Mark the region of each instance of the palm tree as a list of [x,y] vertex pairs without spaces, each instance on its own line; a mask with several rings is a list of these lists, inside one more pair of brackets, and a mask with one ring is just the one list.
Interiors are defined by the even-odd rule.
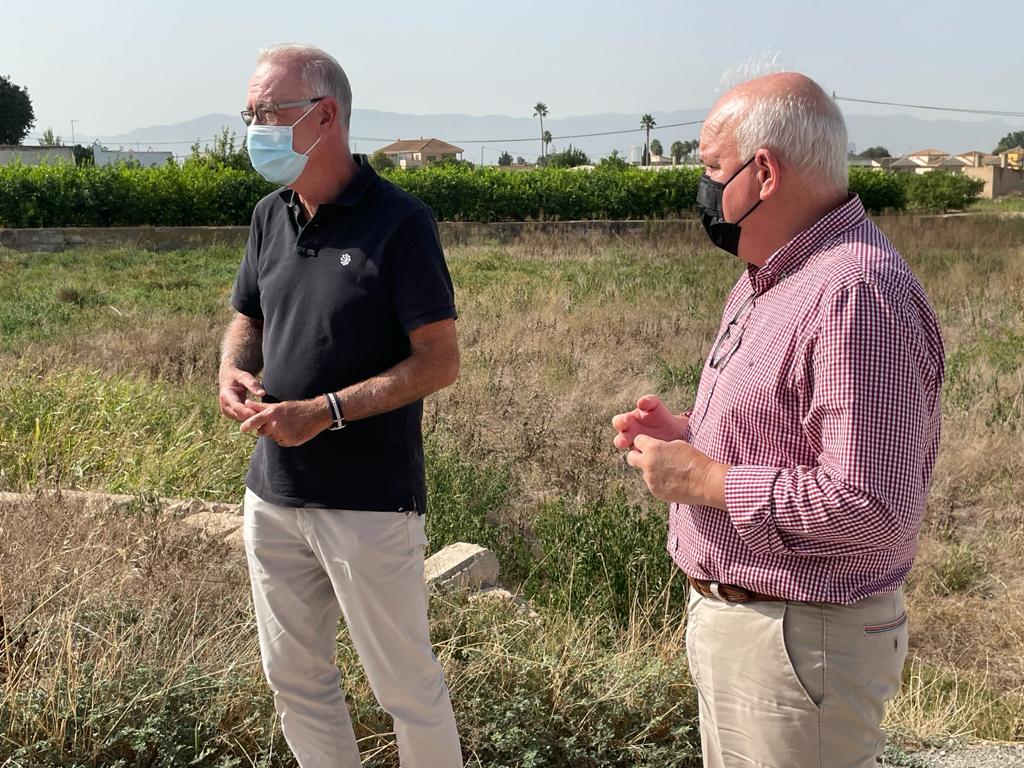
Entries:
[[553,138],[550,131],[544,131],[542,135],[542,141],[544,145],[545,151],[544,156],[548,156],[547,155],[548,150]]
[[646,136],[644,156],[644,165],[649,164],[650,158],[650,131],[657,123],[651,114],[644,114],[641,118],[640,124],[643,129],[646,129]]
[[545,133],[543,125],[543,120],[548,114],[548,107],[542,102],[538,102],[534,107],[534,111],[533,116],[540,118],[540,132],[542,145],[541,148],[541,155],[543,158],[545,151],[545,146],[544,137]]

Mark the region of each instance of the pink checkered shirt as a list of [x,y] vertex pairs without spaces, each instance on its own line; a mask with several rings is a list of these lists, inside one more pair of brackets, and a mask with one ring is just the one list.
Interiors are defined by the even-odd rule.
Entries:
[[680,569],[693,577],[731,584],[790,600],[849,604],[870,596],[892,592],[902,583],[911,566],[940,435],[940,392],[944,371],[944,352],[936,317],[918,280],[892,245],[866,216],[859,198],[853,197],[774,253],[762,268],[749,267],[728,296],[720,334],[737,314],[741,343],[718,370],[705,363],[690,423],[690,442],[715,460],[732,465],[726,479],[727,510],[672,504],[667,548]]

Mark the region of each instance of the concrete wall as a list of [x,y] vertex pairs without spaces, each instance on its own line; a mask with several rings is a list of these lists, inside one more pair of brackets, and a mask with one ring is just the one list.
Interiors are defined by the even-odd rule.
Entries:
[[[250,230],[247,226],[231,227],[153,227],[0,229],[0,247],[29,252],[57,252],[75,248],[131,246],[151,250],[169,250],[219,245],[243,248]],[[580,238],[635,237],[649,238],[700,235],[700,223],[694,219],[658,221],[499,222],[495,223],[463,222],[440,222],[439,228],[443,244],[447,246],[495,242],[504,243],[534,237],[578,242]]]
[[0,147],[0,165],[7,165],[19,161],[23,164],[30,165],[65,163],[74,164],[75,160],[72,147],[64,146],[11,146],[5,145]]
[[972,167],[964,168],[963,173],[971,178],[979,179],[985,182],[985,186],[981,194],[982,198],[991,199],[1011,194],[1024,194],[1024,171],[996,166],[987,166],[978,168]]
[[129,227],[107,228],[50,228],[0,229],[0,247],[29,252],[58,252],[74,248],[98,247],[102,248],[132,246],[152,250],[169,250],[217,245],[244,247],[248,236],[249,226],[234,227]]
[[[463,222],[440,222],[439,227],[443,246],[521,242],[529,246],[531,238],[542,240],[545,248],[562,243],[578,248],[588,246],[588,240],[597,249],[611,240],[627,244],[637,240],[648,242],[664,241],[676,245],[683,241],[701,247],[710,247],[697,219],[679,219],[675,220],[643,221],[499,222],[495,223]],[[222,245],[242,250],[247,240],[249,228],[245,226],[231,227],[161,227],[0,229],[0,247],[26,252],[56,252],[76,248],[134,247],[159,251]],[[888,222],[913,222],[915,226],[929,226],[943,232],[942,227],[955,227],[957,218],[973,214],[947,214],[943,215],[915,215],[877,216],[871,217],[884,231]]]

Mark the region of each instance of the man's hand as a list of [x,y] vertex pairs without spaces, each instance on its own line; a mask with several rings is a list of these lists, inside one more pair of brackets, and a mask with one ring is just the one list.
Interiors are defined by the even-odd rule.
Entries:
[[221,368],[219,375],[219,403],[222,414],[239,422],[243,422],[255,415],[258,411],[252,406],[260,404],[246,399],[249,393],[257,397],[261,397],[266,394],[261,384],[255,376],[247,372],[225,363]]
[[268,437],[283,447],[292,447],[300,445],[311,439],[331,425],[330,412],[324,397],[318,397],[310,400],[290,401],[272,404],[253,402],[248,404],[256,413],[245,421],[240,428],[242,432],[253,432],[262,437]]
[[623,451],[632,447],[638,435],[646,435],[664,441],[681,440],[686,434],[689,418],[672,414],[659,398],[653,395],[646,395],[638,399],[636,410],[616,415],[612,420],[612,427],[618,431],[613,441],[616,448]]
[[642,471],[644,481],[654,496],[662,500],[696,506],[708,506],[725,510],[725,477],[730,467],[716,462],[683,440],[665,441],[640,433],[633,442],[633,447],[627,455],[627,464]]

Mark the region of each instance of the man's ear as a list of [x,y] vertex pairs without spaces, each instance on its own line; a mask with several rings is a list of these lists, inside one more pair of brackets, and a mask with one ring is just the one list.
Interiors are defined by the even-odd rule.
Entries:
[[326,126],[338,120],[340,115],[337,102],[332,98],[326,98],[320,103],[322,104],[320,126]]
[[754,162],[759,189],[760,199],[767,199],[778,192],[781,172],[778,154],[770,148],[761,148],[755,152]]

